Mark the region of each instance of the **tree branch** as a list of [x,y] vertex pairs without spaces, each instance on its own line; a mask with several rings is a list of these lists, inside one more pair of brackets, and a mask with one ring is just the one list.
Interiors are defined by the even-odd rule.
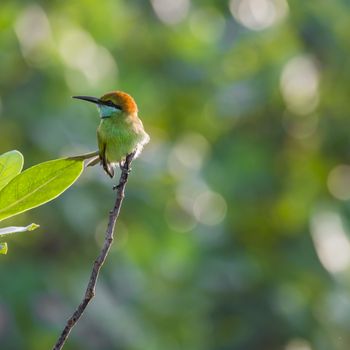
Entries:
[[125,194],[124,191],[128,178],[131,169],[130,165],[136,153],[132,153],[127,156],[125,161],[121,168],[121,174],[119,183],[115,188],[117,192],[115,203],[113,208],[109,214],[109,222],[106,231],[105,240],[101,252],[94,262],[94,263],[90,277],[83,300],[68,320],[65,327],[62,332],[53,349],[54,350],[58,350],[62,349],[73,327],[77,323],[90,302],[95,295],[95,289],[99,273],[104,262],[107,256],[114,239],[113,234],[116,223]]

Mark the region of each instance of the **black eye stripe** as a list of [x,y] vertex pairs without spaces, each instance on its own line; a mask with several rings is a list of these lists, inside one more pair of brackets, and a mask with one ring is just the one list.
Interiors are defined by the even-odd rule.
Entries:
[[118,109],[122,110],[121,106],[114,104],[112,101],[108,100],[107,101],[103,101],[103,104],[109,106],[114,107]]

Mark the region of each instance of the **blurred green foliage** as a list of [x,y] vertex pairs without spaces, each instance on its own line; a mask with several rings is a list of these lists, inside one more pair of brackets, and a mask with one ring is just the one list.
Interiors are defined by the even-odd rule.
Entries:
[[[2,0],[0,14],[0,153],[16,148],[24,154],[27,167],[46,160],[96,149],[95,130],[99,122],[96,111],[90,106],[71,100],[72,95],[100,95],[114,89],[124,90],[135,97],[151,142],[135,162],[117,229],[117,238],[100,278],[96,298],[72,333],[65,349],[176,350],[348,350],[350,315],[349,283],[350,147],[348,114],[350,73],[349,56],[350,7],[348,1],[257,0],[205,1],[176,0],[36,1]],[[17,217],[15,223],[40,222],[41,228],[29,236],[19,235],[8,240],[12,247],[10,253],[0,261],[0,349],[47,350],[53,345],[65,321],[82,297],[92,264],[102,243],[109,209],[113,203],[112,183],[99,167],[87,170],[73,187],[56,201]]]

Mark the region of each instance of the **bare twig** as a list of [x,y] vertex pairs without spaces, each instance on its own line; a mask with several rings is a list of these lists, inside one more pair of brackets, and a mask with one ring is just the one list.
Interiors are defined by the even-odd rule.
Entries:
[[115,187],[117,193],[114,207],[109,214],[109,222],[106,231],[105,240],[101,252],[94,262],[94,263],[90,277],[83,300],[68,320],[65,327],[62,332],[53,349],[54,350],[58,350],[62,349],[73,327],[79,320],[87,306],[95,295],[95,289],[99,272],[108,254],[114,238],[113,235],[117,218],[118,218],[122,202],[124,198],[124,191],[130,171],[130,165],[135,154],[134,152],[126,157],[125,163],[121,166],[121,174],[118,186]]

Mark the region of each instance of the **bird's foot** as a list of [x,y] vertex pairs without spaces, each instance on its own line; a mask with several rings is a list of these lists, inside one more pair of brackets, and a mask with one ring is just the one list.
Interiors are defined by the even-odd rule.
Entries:
[[132,169],[129,164],[129,167],[127,167],[128,165],[126,161],[127,160],[122,160],[124,161],[120,161],[119,164],[120,170],[125,173],[130,174],[130,173]]
[[121,186],[119,183],[118,185],[114,185],[112,189],[115,190],[119,190]]

